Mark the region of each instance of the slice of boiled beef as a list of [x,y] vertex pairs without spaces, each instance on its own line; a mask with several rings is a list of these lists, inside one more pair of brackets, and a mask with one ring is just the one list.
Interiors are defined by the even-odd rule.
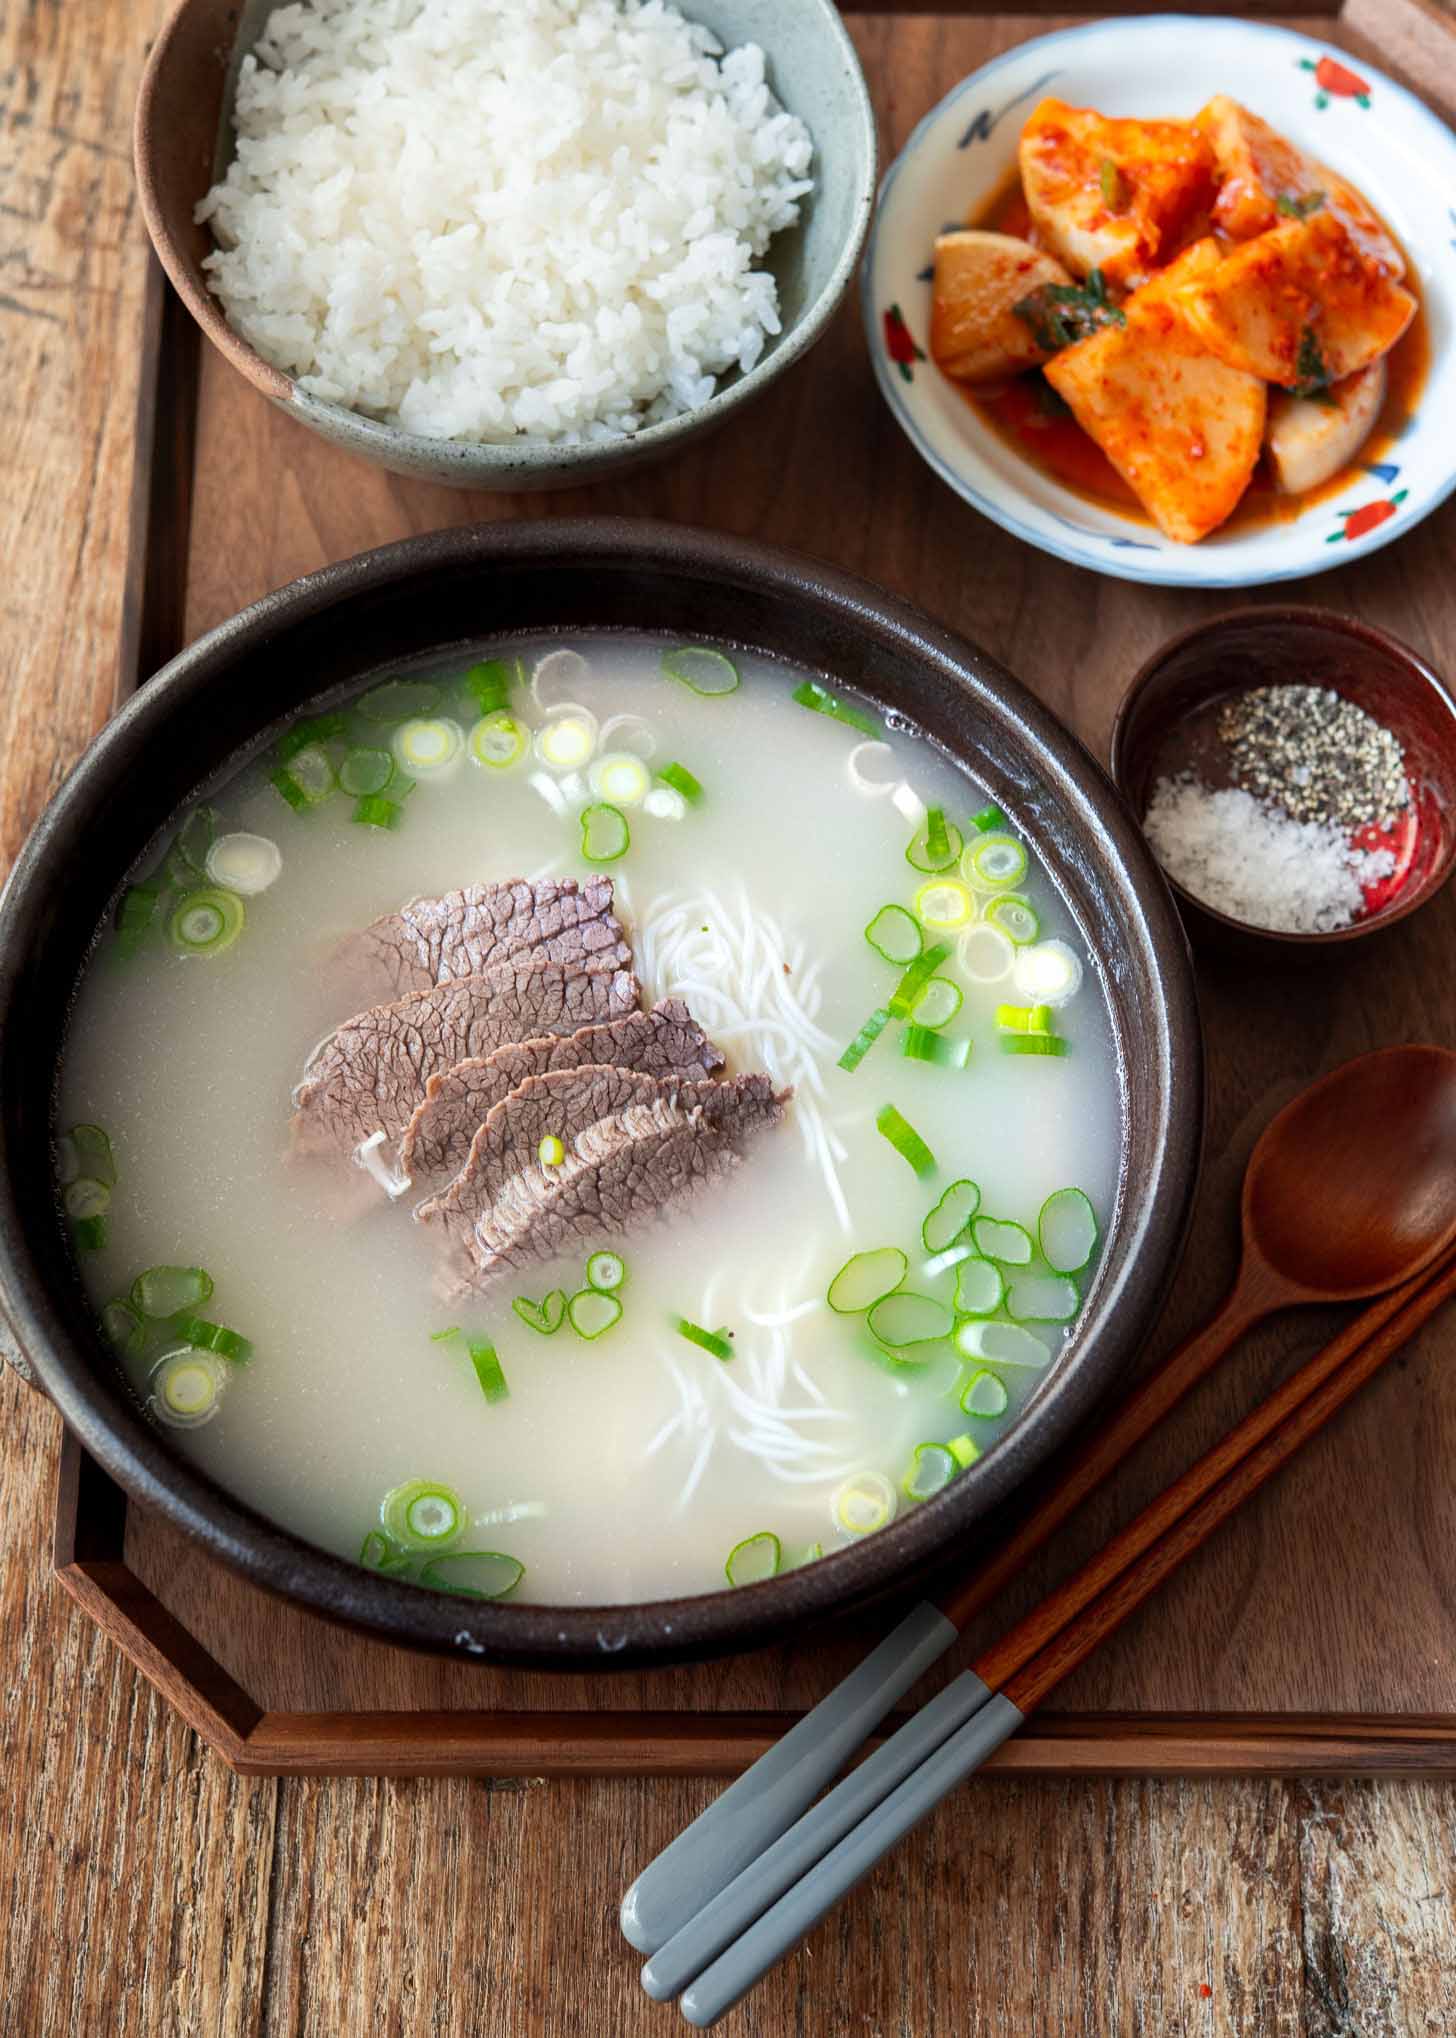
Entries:
[[526,952],[567,967],[630,968],[631,954],[613,910],[613,885],[607,876],[586,879],[508,880],[471,886],[437,897],[416,899],[398,913],[382,917],[344,941],[335,960],[339,979],[357,1002],[390,1002],[430,990],[436,984],[477,975]]
[[570,1036],[527,1041],[501,1048],[486,1057],[467,1060],[429,1079],[424,1101],[416,1108],[400,1144],[400,1170],[418,1181],[459,1169],[467,1159],[473,1138],[493,1107],[528,1077],[589,1065],[618,1067],[693,1080],[706,1080],[722,1067],[724,1058],[679,999],[667,999],[648,1012],[635,1012],[605,1025],[585,1028]]
[[[500,1270],[553,1256],[574,1238],[616,1236],[662,1213],[733,1162],[743,1139],[780,1118],[788,1093],[777,1093],[766,1074],[741,1075],[721,1081],[690,1082],[614,1068],[585,1067],[529,1078],[493,1109],[473,1138],[469,1159],[447,1189],[418,1208],[419,1221],[439,1224],[469,1254],[477,1284]],[[538,1154],[542,1139],[554,1135],[562,1140],[566,1158],[556,1167],[543,1166]]]
[[550,1035],[571,1035],[586,1026],[622,1017],[639,1004],[640,987],[630,969],[560,964],[527,954],[483,972],[365,1011],[345,1023],[317,1050],[294,1097],[293,1144],[297,1153],[349,1154],[377,1130],[396,1137],[412,1117],[430,1076],[467,1059],[487,1056],[508,1043]]

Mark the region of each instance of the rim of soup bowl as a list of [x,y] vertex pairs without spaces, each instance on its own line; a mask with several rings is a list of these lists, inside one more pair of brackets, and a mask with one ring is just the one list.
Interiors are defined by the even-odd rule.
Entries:
[[[993,658],[868,582],[819,561],[725,534],[633,519],[590,518],[471,525],[406,539],[327,567],[271,593],[189,646],[138,692],[95,739],[37,823],[0,898],[0,1121],[11,1162],[0,1176],[0,1310],[43,1387],[84,1447],[137,1502],[162,1514],[249,1581],[389,1641],[464,1658],[583,1670],[648,1666],[756,1647],[906,1589],[951,1554],[954,1543],[1070,1436],[1151,1331],[1178,1262],[1196,1186],[1203,1116],[1202,1043],[1189,949],[1170,893],[1122,797],[1077,739]],[[730,599],[740,628],[702,630],[804,668],[817,662],[785,643],[823,646],[823,670],[893,708],[897,687],[921,703],[930,740],[1022,817],[1084,930],[1089,901],[1116,910],[1131,939],[1127,953],[1092,956],[1112,1015],[1124,1114],[1118,1202],[1082,1321],[1005,1439],[947,1489],[882,1530],[815,1563],[754,1585],[650,1601],[590,1606],[475,1600],[423,1590],[363,1569],[274,1524],[183,1457],[145,1418],[103,1341],[69,1255],[55,1200],[33,1190],[51,1165],[55,1096],[33,1071],[46,1042],[52,1056],[108,898],[165,819],[209,778],[233,771],[266,734],[346,677],[317,685],[319,647],[354,637],[332,654],[360,680],[405,656],[387,643],[386,618],[436,660],[468,641],[412,619],[447,616],[449,601],[488,618],[493,579],[505,610],[533,576],[559,612],[511,624],[510,636],[593,627],[584,617],[651,582],[697,604]],[[184,741],[189,719],[214,750],[200,769]],[[973,728],[1002,747],[978,753]],[[947,716],[964,723],[958,736],[935,726]]]

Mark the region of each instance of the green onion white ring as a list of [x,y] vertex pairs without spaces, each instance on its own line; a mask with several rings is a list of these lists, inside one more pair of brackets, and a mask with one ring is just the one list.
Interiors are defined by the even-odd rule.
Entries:
[[551,771],[562,773],[582,770],[588,763],[597,748],[598,722],[592,711],[572,702],[554,710],[536,732],[533,747],[537,759]]
[[841,1534],[856,1538],[873,1532],[893,1520],[897,1507],[897,1496],[891,1482],[877,1471],[863,1471],[848,1478],[835,1490],[830,1502],[831,1518]]
[[277,844],[270,839],[253,833],[235,832],[218,837],[212,844],[206,856],[205,873],[212,883],[245,897],[257,895],[269,888],[281,874],[283,859]]
[[152,1371],[149,1407],[162,1423],[175,1428],[196,1428],[215,1417],[228,1376],[225,1364],[210,1354],[185,1347],[165,1355]]
[[111,1201],[111,1190],[109,1186],[87,1177],[79,1177],[66,1187],[63,1197],[63,1204],[67,1215],[78,1220],[106,1214]]
[[957,958],[964,973],[973,983],[989,984],[1001,981],[1012,974],[1017,952],[1008,938],[1001,930],[983,921],[966,930],[961,936],[957,948]]
[[878,753],[893,767],[895,754],[890,743],[877,739],[870,739],[856,745],[849,753],[846,764],[847,775],[852,789],[863,797],[875,799],[890,796],[898,783],[894,775],[882,778],[874,778],[867,775],[865,767]]
[[965,847],[961,859],[961,874],[970,885],[985,893],[1009,889],[1020,883],[1027,873],[1028,857],[1025,846],[1013,835],[999,831],[974,834]]
[[499,709],[482,716],[471,728],[468,739],[469,752],[473,762],[492,770],[503,770],[512,767],[525,756],[530,744],[530,734],[525,725],[507,710]]
[[[536,662],[530,684],[530,693],[535,705],[544,713],[552,712],[561,705],[590,677],[591,669],[587,660],[581,654],[562,647],[546,654]],[[556,698],[548,700],[545,696],[548,691],[553,691]]]
[[621,750],[616,752],[599,754],[594,758],[587,773],[587,783],[593,795],[619,808],[641,805],[651,789],[650,775],[642,759],[630,751]]
[[1017,988],[1028,1000],[1054,1007],[1065,1005],[1076,995],[1083,977],[1083,965],[1077,954],[1066,942],[1053,939],[1032,944],[1016,952],[1013,973]]
[[919,887],[914,896],[914,913],[924,925],[937,933],[961,931],[971,925],[977,917],[977,902],[971,889],[957,879],[937,876]]
[[682,795],[670,787],[660,785],[655,787],[647,794],[643,803],[643,812],[654,818],[672,821],[681,821],[687,817],[688,804]]
[[171,917],[168,930],[173,946],[184,955],[210,957],[223,953],[235,942],[245,923],[245,913],[242,900],[236,893],[219,887],[203,888],[184,894]]
[[382,1527],[397,1542],[412,1549],[433,1549],[445,1547],[461,1532],[466,1520],[463,1505],[454,1490],[442,1484],[414,1478],[394,1488],[384,1497],[380,1512]]
[[450,718],[410,719],[395,730],[392,740],[393,753],[401,769],[414,779],[441,779],[453,774],[461,762],[464,745],[464,734],[459,724]]
[[927,809],[925,804],[906,781],[902,780],[891,789],[891,802],[914,831],[918,831],[925,821]]
[[610,745],[620,750],[626,750],[645,760],[650,760],[658,749],[658,739],[651,725],[641,716],[631,713],[620,713],[609,718],[602,724],[599,734],[599,741],[603,749]]

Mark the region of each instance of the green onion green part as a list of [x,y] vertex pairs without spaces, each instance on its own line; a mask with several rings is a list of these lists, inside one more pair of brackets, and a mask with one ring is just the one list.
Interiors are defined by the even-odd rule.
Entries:
[[730,1585],[739,1586],[758,1582],[775,1576],[781,1568],[782,1552],[779,1538],[771,1532],[761,1531],[737,1543],[730,1552],[725,1563],[725,1574]]
[[1008,891],[994,896],[987,901],[983,916],[986,922],[999,929],[1017,947],[1026,946],[1036,941],[1040,932],[1040,918],[1025,896]]
[[115,919],[115,932],[130,946],[139,942],[154,924],[162,896],[161,884],[147,880],[130,885],[124,890],[118,903]]
[[704,796],[704,788],[696,776],[679,762],[668,762],[660,767],[656,774],[658,782],[676,792],[690,805],[700,804]]
[[945,1444],[923,1441],[915,1446],[911,1466],[902,1483],[901,1491],[912,1501],[918,1503],[928,1500],[948,1486],[959,1468],[955,1456]]
[[564,1290],[557,1288],[549,1292],[539,1303],[525,1297],[512,1298],[512,1308],[522,1322],[542,1335],[551,1335],[559,1330],[565,1318],[567,1300]]
[[141,1316],[157,1321],[169,1319],[181,1312],[191,1312],[209,1301],[214,1291],[214,1280],[204,1268],[158,1265],[145,1270],[136,1277],[130,1291],[131,1304]]
[[908,966],[888,1002],[888,1015],[902,1019],[909,1019],[922,990],[950,952],[948,945],[937,943],[928,948]]
[[728,1338],[720,1333],[706,1329],[681,1316],[672,1319],[677,1333],[721,1361],[729,1361],[734,1357],[733,1347]]
[[866,941],[885,961],[903,967],[915,961],[922,952],[923,940],[921,929],[913,914],[906,908],[897,904],[886,904],[881,907],[864,930]]
[[1005,1276],[995,1262],[977,1253],[957,1263],[954,1305],[957,1315],[963,1317],[990,1317],[1001,1305],[1005,1296]]
[[963,1002],[963,994],[960,988],[952,979],[937,975],[930,979],[918,998],[913,1011],[913,1022],[920,1029],[935,1030],[949,1023],[960,1012]]
[[465,1525],[463,1504],[454,1490],[445,1485],[416,1478],[403,1483],[386,1494],[381,1505],[381,1523],[385,1533],[401,1546],[418,1550],[445,1547],[457,1537]]
[[355,704],[358,712],[367,720],[386,725],[398,724],[412,718],[433,716],[439,711],[444,696],[439,685],[425,681],[393,680],[373,689],[361,697]]
[[1015,1323],[1066,1323],[1073,1319],[1081,1303],[1076,1283],[1063,1275],[1033,1273],[1016,1275],[1009,1281],[1006,1305],[1007,1313]]
[[945,1447],[953,1456],[959,1469],[964,1470],[979,1459],[982,1454],[980,1447],[969,1434],[962,1434],[949,1439]]
[[566,1308],[567,1321],[578,1336],[592,1342],[612,1328],[622,1318],[623,1306],[618,1296],[592,1287],[585,1287],[570,1298]]
[[943,1251],[963,1236],[980,1207],[981,1193],[977,1184],[968,1178],[963,1178],[952,1183],[924,1219],[921,1230],[921,1238],[926,1251],[933,1254]]
[[853,1072],[888,1024],[891,1016],[888,1009],[882,1007],[875,1010],[840,1056],[837,1065],[846,1072]]
[[1028,856],[1024,845],[1008,832],[990,831],[972,837],[961,859],[961,873],[968,884],[984,892],[1005,890],[1018,885],[1025,877],[1028,866]]
[[704,697],[716,697],[729,694],[737,690],[741,682],[739,670],[735,662],[720,650],[705,646],[683,645],[662,654],[661,669],[664,675],[686,686],[692,691]]
[[1033,1242],[1027,1230],[1017,1222],[999,1220],[989,1216],[978,1216],[972,1221],[971,1231],[978,1253],[1003,1265],[1025,1266],[1031,1262],[1033,1255]]
[[[955,825],[946,821],[942,810],[932,807],[906,849],[906,860],[913,869],[925,874],[934,874],[951,870],[962,853],[963,837]],[[933,818],[938,818],[938,828]]]
[[625,816],[616,806],[600,801],[587,806],[581,813],[581,854],[586,861],[599,864],[615,861],[623,855],[630,845],[630,830]]
[[203,887],[185,894],[172,913],[168,930],[173,945],[180,953],[191,956],[214,957],[231,947],[243,929],[246,917],[243,901],[234,893],[215,887]]
[[898,1289],[908,1269],[908,1256],[898,1247],[886,1246],[855,1253],[839,1270],[829,1284],[826,1298],[831,1309],[840,1314],[861,1314]]
[[302,750],[315,748],[344,737],[347,729],[346,717],[342,713],[334,712],[319,716],[302,718],[291,726],[276,743],[274,750],[275,759],[280,766],[287,766]]
[[792,698],[799,705],[837,720],[855,729],[872,740],[882,740],[884,731],[880,723],[868,713],[813,681],[806,681],[793,690]]
[[1021,1034],[1050,1034],[1052,1030],[1052,1009],[1045,1005],[1024,1005],[1003,1003],[996,1006],[995,1023],[1002,1031]]
[[107,1240],[107,1221],[104,1213],[75,1220],[73,1227],[73,1238],[78,1249],[85,1251],[98,1251],[104,1248]]
[[934,1155],[921,1137],[893,1104],[880,1109],[876,1117],[876,1127],[919,1176],[923,1176],[933,1172],[936,1166]]
[[585,1270],[586,1281],[589,1286],[605,1293],[613,1293],[623,1285],[627,1272],[625,1260],[615,1252],[603,1250],[593,1253],[587,1260]]
[[492,1405],[509,1397],[508,1383],[494,1345],[487,1338],[468,1341],[468,1349],[473,1369],[486,1403]]
[[485,715],[472,726],[467,741],[470,754],[474,761],[488,769],[503,770],[515,765],[525,756],[529,747],[529,732],[523,723],[506,711],[499,710]]
[[384,1572],[407,1571],[413,1561],[408,1553],[401,1550],[376,1528],[365,1533],[361,1546],[358,1561],[362,1567]]
[[76,1174],[109,1187],[116,1186],[118,1174],[110,1139],[102,1127],[87,1123],[73,1125],[66,1137],[76,1158]]
[[1098,1242],[1098,1226],[1091,1202],[1081,1188],[1069,1187],[1054,1192],[1043,1204],[1038,1219],[1038,1240],[1043,1259],[1054,1272],[1064,1275],[1080,1274],[1090,1264]]
[[484,717],[507,707],[513,676],[505,661],[497,658],[476,663],[464,673],[462,684],[478,715]]
[[117,1297],[105,1304],[100,1313],[103,1331],[115,1349],[124,1356],[133,1359],[141,1356],[145,1348],[147,1331],[138,1313],[127,1298]]
[[341,789],[350,796],[359,798],[383,792],[395,775],[395,762],[390,752],[381,748],[357,747],[350,750],[339,769],[338,782]]
[[235,1364],[246,1364],[252,1357],[254,1348],[251,1342],[228,1327],[183,1312],[170,1319],[169,1327],[192,1348],[211,1351]]
[[318,743],[310,743],[296,751],[285,766],[269,774],[269,781],[295,811],[305,811],[321,804],[335,792],[338,781],[329,755]]
[[949,1336],[954,1328],[954,1317],[948,1305],[936,1298],[904,1290],[898,1290],[874,1304],[868,1312],[867,1323],[872,1336],[891,1350],[899,1351],[909,1347],[938,1341]]
[[1009,1405],[1009,1394],[1005,1385],[995,1373],[982,1369],[972,1374],[959,1397],[962,1413],[982,1419],[995,1419],[1005,1414]]
[[478,1599],[497,1600],[508,1596],[519,1585],[526,1568],[515,1558],[503,1553],[487,1551],[459,1551],[432,1557],[421,1566],[418,1582],[433,1589]]
[[950,1040],[925,1025],[911,1024],[904,1028],[901,1039],[901,1056],[963,1071],[969,1065],[973,1045],[969,1038]]
[[972,816],[970,825],[979,832],[986,833],[1005,829],[1007,825],[1006,817],[1000,808],[993,804],[988,804]]
[[914,901],[915,912],[925,926],[935,932],[958,933],[974,921],[978,911],[975,897],[970,888],[955,878],[937,877],[931,879],[917,890]]
[[1064,1036],[1037,1033],[1023,1035],[1015,1034],[1004,1034],[1000,1040],[1001,1052],[1011,1055],[1064,1058],[1070,1049]]
[[351,818],[355,824],[386,830],[392,830],[397,827],[402,815],[402,810],[396,802],[379,795],[372,795],[358,799]]

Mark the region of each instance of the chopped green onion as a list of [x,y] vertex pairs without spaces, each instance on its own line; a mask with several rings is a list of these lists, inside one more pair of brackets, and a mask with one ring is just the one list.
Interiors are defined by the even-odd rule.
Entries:
[[441,688],[432,682],[393,680],[370,690],[354,704],[364,719],[387,725],[436,714],[442,704],[443,696]]
[[1067,1323],[1075,1316],[1080,1305],[1080,1296],[1075,1283],[1066,1276],[1031,1273],[1017,1276],[1009,1282],[1006,1306],[1008,1315],[1016,1322]]
[[593,761],[588,772],[588,785],[594,795],[619,807],[640,806],[650,789],[651,781],[649,771],[643,760],[632,752],[622,751],[600,756]]
[[983,1419],[994,1419],[1004,1415],[1009,1405],[1009,1394],[1005,1385],[996,1374],[984,1369],[973,1373],[960,1396],[960,1406],[963,1413]]
[[287,767],[302,750],[317,748],[328,742],[344,738],[347,726],[346,718],[342,713],[334,712],[319,716],[302,718],[285,731],[274,747],[274,756],[279,765]]
[[994,1366],[1041,1368],[1049,1362],[1050,1352],[1043,1342],[1018,1325],[982,1320],[968,1320],[958,1325],[954,1343],[963,1356],[984,1361]]
[[963,972],[974,984],[989,984],[1001,981],[1012,974],[1017,951],[1005,933],[986,921],[970,927],[961,937],[957,947],[957,958]]
[[844,1533],[857,1537],[873,1532],[884,1526],[893,1518],[897,1505],[895,1491],[887,1478],[877,1472],[860,1472],[845,1480],[836,1490],[830,1502],[833,1521]]
[[1023,1266],[1031,1263],[1034,1248],[1030,1235],[1022,1225],[1013,1221],[1005,1221],[982,1215],[972,1221],[971,1232],[978,1252],[984,1257],[1005,1265]]
[[100,1125],[82,1123],[72,1126],[66,1136],[77,1159],[76,1173],[108,1187],[116,1186],[118,1173],[109,1136]]
[[666,785],[657,784],[647,795],[643,803],[643,811],[653,818],[679,822],[686,818],[689,808],[688,803],[684,797]]
[[969,1065],[973,1045],[969,1037],[949,1041],[931,1028],[913,1023],[905,1027],[901,1039],[902,1056],[956,1069],[963,1070]]
[[587,710],[574,704],[567,704],[555,709],[537,731],[533,744],[536,755],[552,771],[563,773],[579,770],[587,764],[596,749],[598,728],[596,717]]
[[363,1567],[386,1573],[395,1572],[407,1572],[413,1561],[409,1553],[400,1549],[378,1529],[370,1529],[363,1538],[358,1561]]
[[897,904],[886,904],[880,908],[864,931],[866,941],[885,961],[903,967],[919,958],[923,948],[923,938],[919,924],[909,910]]
[[468,1350],[474,1371],[486,1403],[492,1405],[509,1397],[509,1386],[494,1345],[486,1339],[468,1341]]
[[1049,1034],[1052,1030],[1052,1015],[1050,1006],[1042,1005],[1037,1006],[1002,1003],[996,1006],[995,1021],[998,1028],[1007,1032],[1022,1034]]
[[1026,875],[1028,864],[1027,849],[1015,836],[998,831],[991,831],[973,836],[961,859],[961,872],[968,884],[982,891],[1000,891],[1018,885]]
[[791,1569],[803,1568],[809,1564],[823,1558],[824,1552],[822,1543],[816,1542],[806,1546],[790,1566]]
[[793,691],[792,698],[799,705],[842,722],[874,740],[883,738],[883,727],[871,715],[815,682],[807,680]]
[[918,998],[913,1011],[913,1021],[918,1029],[935,1030],[949,1023],[962,1008],[963,994],[960,988],[952,979],[938,975],[931,978]]
[[923,1384],[931,1374],[925,1357],[902,1358],[867,1336],[857,1346],[860,1355],[900,1384]]
[[1091,1202],[1081,1188],[1069,1187],[1054,1192],[1043,1204],[1038,1219],[1038,1239],[1043,1259],[1054,1272],[1064,1275],[1080,1274],[1089,1265],[1098,1242],[1098,1226]]
[[463,676],[463,687],[481,718],[507,707],[513,677],[521,677],[520,660],[515,661],[517,671],[514,676],[504,660],[492,659],[474,664]]
[[350,796],[360,798],[383,792],[395,774],[395,763],[390,751],[381,748],[357,747],[350,750],[339,769],[338,780],[341,789]]
[[908,1269],[907,1255],[898,1247],[886,1246],[855,1253],[839,1270],[830,1282],[826,1298],[831,1309],[840,1314],[861,1314],[898,1289]]
[[419,778],[441,777],[451,772],[457,765],[464,747],[464,734],[459,724],[449,718],[410,719],[396,728],[392,741],[394,756],[401,768]]
[[728,1338],[720,1333],[706,1329],[681,1316],[672,1319],[677,1333],[721,1361],[729,1361],[734,1357],[733,1347]]
[[1040,918],[1026,898],[1016,893],[1007,892],[996,895],[987,901],[983,916],[984,920],[1001,931],[1017,947],[1026,946],[1036,941],[1040,931]]
[[904,1290],[898,1290],[874,1304],[868,1312],[867,1323],[872,1336],[893,1351],[948,1338],[955,1326],[951,1309],[939,1299]]
[[891,1016],[888,1009],[882,1007],[875,1010],[840,1056],[837,1065],[846,1072],[853,1072],[888,1024]]
[[1005,1295],[1005,1275],[994,1261],[982,1255],[972,1254],[957,1263],[954,1305],[958,1317],[989,1317],[1000,1307]]
[[902,1019],[909,1019],[923,988],[949,954],[949,947],[944,944],[934,944],[913,961],[905,971],[888,1002],[888,1015]]
[[538,1146],[538,1160],[543,1167],[560,1167],[565,1159],[565,1146],[559,1135],[551,1134],[543,1137]]
[[152,1373],[150,1405],[159,1419],[170,1426],[188,1428],[200,1426],[216,1415],[227,1379],[226,1371],[211,1354],[184,1349],[164,1356]]
[[162,886],[149,880],[130,885],[124,890],[118,903],[115,919],[115,930],[128,944],[135,944],[147,933],[154,923],[162,896]]
[[258,895],[270,887],[282,873],[283,859],[277,845],[270,838],[246,832],[233,832],[217,837],[207,854],[205,873],[211,883],[245,897]]
[[596,802],[583,809],[580,817],[581,833],[581,854],[586,861],[599,864],[618,860],[630,846],[630,831],[626,818],[618,808],[606,802]]
[[936,1164],[932,1151],[894,1105],[887,1105],[880,1110],[876,1118],[876,1128],[909,1164],[917,1175],[925,1175],[934,1171]]
[[1007,824],[1006,817],[1000,808],[994,804],[988,804],[972,816],[970,825],[979,832],[985,833],[1006,828]]
[[205,875],[207,859],[215,837],[218,814],[210,805],[202,804],[191,810],[182,821],[165,860],[165,868],[180,888],[188,889]]
[[459,1551],[432,1557],[421,1566],[418,1582],[430,1588],[462,1596],[492,1600],[506,1597],[518,1586],[525,1573],[525,1567],[517,1559],[504,1553],[485,1551]]
[[969,887],[954,879],[934,878],[919,888],[915,895],[914,908],[919,919],[930,929],[940,932],[958,932],[975,921],[977,910],[976,900]]
[[1068,1052],[1068,1042],[1061,1036],[1037,1033],[1024,1035],[1006,1034],[1001,1037],[1000,1044],[1002,1052],[1013,1055],[1064,1058]]
[[512,1308],[522,1322],[542,1335],[551,1335],[559,1330],[565,1318],[567,1300],[564,1290],[557,1288],[549,1292],[540,1303],[525,1297],[512,1298]]
[[[269,774],[269,782],[290,807],[298,812],[306,811],[314,802],[310,801],[302,788],[289,771],[277,770]],[[140,928],[124,928],[119,921],[118,932],[140,932]],[[146,891],[149,887],[134,887],[133,891]],[[124,907],[132,894],[128,893],[123,901]]]
[[909,1500],[919,1503],[928,1500],[948,1486],[959,1468],[955,1457],[946,1445],[932,1442],[923,1442],[915,1446],[911,1467],[903,1480],[901,1489]]
[[962,1434],[949,1440],[945,1447],[955,1459],[958,1469],[965,1470],[982,1456],[980,1447],[969,1434]]
[[229,1328],[188,1314],[184,1311],[171,1319],[169,1327],[192,1348],[212,1351],[235,1364],[246,1364],[252,1357],[254,1348],[251,1342]]
[[501,770],[516,765],[526,754],[531,740],[526,726],[511,714],[502,710],[486,714],[472,726],[468,739],[469,753],[475,762],[492,770]]
[[107,1240],[107,1222],[104,1213],[75,1220],[73,1227],[73,1238],[79,1250],[98,1251],[104,1248]]
[[923,1222],[920,1234],[925,1250],[930,1253],[939,1253],[963,1237],[980,1206],[981,1193],[977,1184],[967,1177],[950,1184]]
[[777,1575],[781,1567],[782,1552],[779,1538],[771,1532],[761,1531],[737,1543],[730,1552],[724,1567],[729,1585],[738,1586],[759,1582]]
[[951,870],[962,853],[963,838],[958,828],[945,820],[943,810],[932,807],[906,849],[906,860],[912,868],[923,873],[932,874]]
[[443,1330],[430,1334],[431,1341],[441,1343],[450,1342],[458,1338],[461,1333],[459,1325],[449,1327]]
[[172,1318],[180,1312],[191,1311],[205,1304],[214,1293],[214,1281],[204,1268],[159,1265],[145,1270],[134,1279],[130,1293],[131,1305],[143,1316],[156,1321]]
[[299,812],[322,804],[336,790],[337,780],[333,764],[325,750],[317,744],[310,744],[297,751],[286,766],[269,774],[269,781],[291,807]]
[[626,1277],[626,1263],[619,1254],[604,1250],[592,1254],[586,1262],[585,1273],[587,1284],[591,1287],[607,1293],[614,1292],[622,1286]]
[[1019,950],[1015,958],[1015,979],[1018,990],[1030,1001],[1046,1003],[1055,1007],[1067,1003],[1076,993],[1082,980],[1083,966],[1076,952],[1065,942],[1053,939],[1032,944]]
[[699,804],[704,796],[704,788],[694,774],[679,762],[667,762],[656,773],[659,782],[677,793],[690,805]]
[[566,1310],[567,1321],[578,1336],[588,1341],[594,1341],[615,1325],[623,1315],[623,1305],[615,1294],[603,1292],[593,1287],[585,1287],[570,1298]]
[[147,1331],[139,1315],[127,1298],[117,1297],[107,1303],[100,1312],[102,1328],[111,1344],[124,1356],[130,1358],[140,1357],[145,1348]]
[[351,817],[354,823],[386,830],[394,830],[402,816],[402,810],[396,802],[379,795],[372,795],[358,799]]
[[184,955],[211,957],[222,953],[234,943],[244,927],[246,915],[242,900],[234,893],[218,887],[207,887],[186,893],[171,915],[168,931],[173,946]]
[[739,669],[735,662],[720,650],[707,646],[685,645],[662,653],[661,673],[705,697],[719,697],[736,691],[741,683]]
[[383,1529],[399,1545],[413,1549],[425,1549],[445,1546],[459,1535],[465,1524],[463,1504],[454,1490],[445,1485],[413,1478],[385,1494],[380,1510]]

